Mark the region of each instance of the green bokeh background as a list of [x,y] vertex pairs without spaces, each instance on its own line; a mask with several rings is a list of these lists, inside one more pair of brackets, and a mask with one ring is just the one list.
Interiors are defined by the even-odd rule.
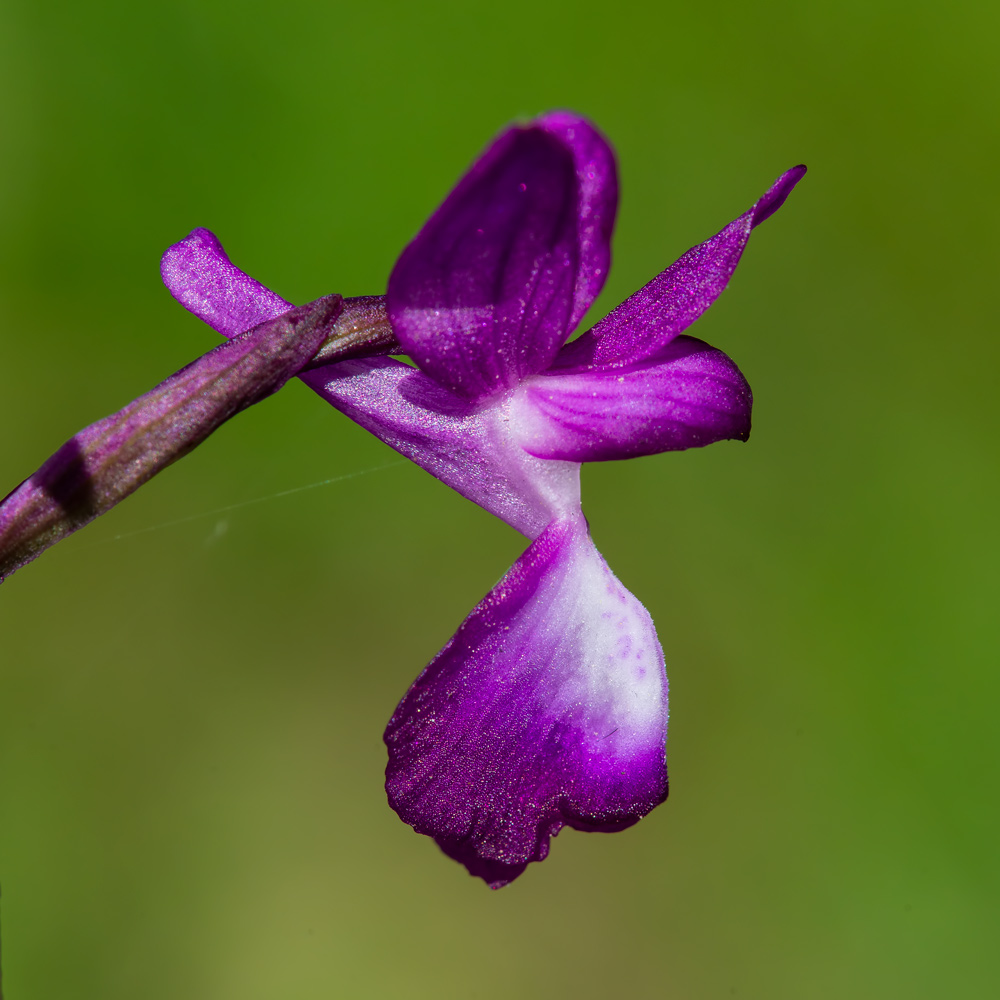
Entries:
[[617,145],[623,188],[612,275],[593,319],[748,207],[782,169],[806,161],[811,171],[779,215],[756,232],[730,289],[693,331],[736,358],[756,391],[751,442],[584,468],[584,501],[598,547],[658,622],[671,680],[671,800],[637,827],[614,837],[563,832],[546,862],[494,894],[398,821],[383,800],[381,729],[406,686],[525,545],[519,536],[353,426],[297,383],[238,419],[115,511],[14,576],[0,591],[0,851],[4,985],[11,999],[432,997],[921,998],[994,996],[998,973],[997,659],[997,174],[999,17],[984,3],[551,4],[177,2],[161,5],[4,2],[0,30],[0,494],[12,487],[76,430],[122,405],[217,342],[209,330],[174,304],[158,281],[159,254],[197,224],[217,231],[236,262],[291,300],[381,292],[396,255],[484,144],[509,120],[567,106],[593,117]]

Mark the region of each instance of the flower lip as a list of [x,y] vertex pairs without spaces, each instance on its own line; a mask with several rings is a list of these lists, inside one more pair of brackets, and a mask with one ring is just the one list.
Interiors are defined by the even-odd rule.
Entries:
[[612,574],[591,541],[582,516],[552,523],[476,608],[402,699],[384,734],[389,753],[386,788],[391,806],[417,831],[431,835],[445,852],[496,889],[548,854],[549,839],[566,825],[588,832],[615,832],[634,824],[667,796],[664,750],[667,721],[667,685],[662,652],[649,614]]

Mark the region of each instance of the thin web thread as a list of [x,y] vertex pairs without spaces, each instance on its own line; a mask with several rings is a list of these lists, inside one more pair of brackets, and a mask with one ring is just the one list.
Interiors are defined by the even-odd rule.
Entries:
[[99,545],[126,539],[163,529],[243,508],[249,506],[292,495],[313,489],[338,483],[372,473],[403,465],[408,463],[406,459],[400,459],[376,467],[360,470],[317,482],[243,501],[237,503],[172,520],[155,525],[116,535],[90,544]]

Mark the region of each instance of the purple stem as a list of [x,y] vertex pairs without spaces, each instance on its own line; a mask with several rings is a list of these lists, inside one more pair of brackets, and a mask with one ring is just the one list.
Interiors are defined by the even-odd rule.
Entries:
[[384,300],[379,297],[353,300],[346,310],[342,296],[331,295],[271,319],[210,351],[116,413],[81,430],[0,503],[0,582],[56,543],[117,504],[158,473],[190,451],[233,416],[277,391],[292,377],[310,366],[398,350],[398,345],[385,318]]

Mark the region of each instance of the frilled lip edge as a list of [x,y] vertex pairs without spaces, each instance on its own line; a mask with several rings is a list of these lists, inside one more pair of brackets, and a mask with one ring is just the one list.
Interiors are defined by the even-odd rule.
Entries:
[[472,612],[403,698],[384,733],[387,747],[386,791],[390,805],[415,831],[431,836],[445,853],[495,889],[507,884],[548,853],[550,839],[566,825],[585,832],[617,832],[634,824],[668,797],[665,749],[667,722],[667,685],[662,651],[648,613],[612,574],[590,539],[582,517],[553,522]]

